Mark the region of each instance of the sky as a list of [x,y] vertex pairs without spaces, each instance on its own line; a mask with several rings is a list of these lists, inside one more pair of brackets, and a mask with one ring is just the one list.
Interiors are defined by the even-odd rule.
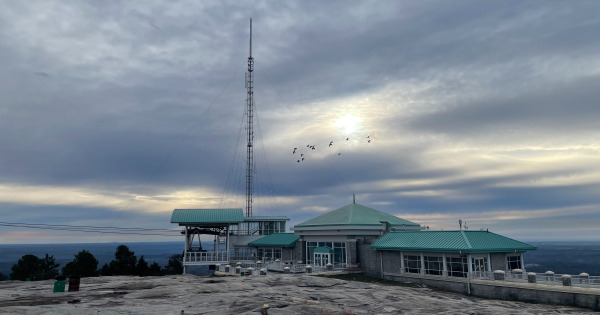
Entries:
[[[562,240],[600,240],[600,105],[600,36],[599,1],[124,1],[0,1],[0,222],[100,226],[119,228],[179,229],[169,221],[173,208],[245,208],[245,75],[249,50],[249,18],[253,19],[253,55],[255,62],[255,157],[254,215],[288,215],[288,227],[351,203],[355,193],[357,203],[436,229],[455,230],[462,219],[470,229],[485,229],[523,241]],[[176,231],[163,233],[175,236],[104,234],[0,226],[0,244],[150,241],[183,241]]]

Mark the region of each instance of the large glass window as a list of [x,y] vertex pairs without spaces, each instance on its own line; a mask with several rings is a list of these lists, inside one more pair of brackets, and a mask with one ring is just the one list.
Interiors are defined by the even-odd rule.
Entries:
[[437,256],[424,256],[425,268],[425,272],[426,274],[437,275],[442,275],[443,273],[443,257]]
[[404,257],[404,262],[405,272],[410,273],[420,273],[421,258],[420,256],[406,255]]
[[522,269],[521,256],[519,255],[517,256],[508,256],[506,257],[507,261],[507,266],[508,270],[518,269]]
[[448,257],[446,258],[447,262],[447,268],[448,274],[449,276],[458,277],[467,277],[468,270],[468,266],[467,257]]

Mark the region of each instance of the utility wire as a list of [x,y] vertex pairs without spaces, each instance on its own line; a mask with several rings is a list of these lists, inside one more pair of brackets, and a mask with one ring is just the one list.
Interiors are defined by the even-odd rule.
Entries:
[[[98,226],[76,225],[63,225],[43,224],[29,223],[7,222],[0,221],[0,226],[40,229],[63,231],[71,231],[92,233],[111,234],[147,235],[148,236],[180,236],[180,229],[159,229],[137,228],[114,227]],[[178,233],[176,234],[163,234],[168,232]]]

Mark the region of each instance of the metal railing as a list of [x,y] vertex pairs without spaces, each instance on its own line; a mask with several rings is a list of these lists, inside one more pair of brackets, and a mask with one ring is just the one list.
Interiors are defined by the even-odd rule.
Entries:
[[183,261],[184,263],[191,262],[218,262],[227,261],[228,259],[227,251],[194,251],[190,252],[187,252],[185,256]]
[[499,275],[492,271],[487,271],[483,272],[474,272],[470,273],[471,279],[497,281],[524,283],[532,283],[556,286],[567,286],[587,288],[595,288],[600,289],[600,276],[578,275],[552,274],[548,274],[544,273],[540,274],[536,273],[518,272],[506,271],[502,274]]

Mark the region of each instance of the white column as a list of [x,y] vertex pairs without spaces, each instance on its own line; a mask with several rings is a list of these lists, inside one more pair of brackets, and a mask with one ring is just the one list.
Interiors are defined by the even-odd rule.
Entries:
[[188,239],[188,227],[186,226],[184,226],[185,230],[185,235],[184,233],[185,238],[184,253],[182,261],[183,261],[183,274],[186,274],[186,264],[185,264],[187,257],[187,252],[189,240]]
[[421,274],[425,275],[425,269],[424,254],[422,253],[420,253],[421,266],[420,267]]
[[449,275],[448,274],[447,269],[447,264],[446,257],[445,253],[442,254],[443,262],[442,260],[443,264],[443,271],[442,275],[445,276]]
[[467,256],[468,264],[468,272],[471,273],[473,272],[472,263],[472,256],[470,254]]
[[487,258],[487,271],[492,271],[491,264],[491,256],[489,252],[487,255],[488,260]]
[[400,258],[401,272],[402,274],[405,273],[404,255],[403,252],[400,252]]

